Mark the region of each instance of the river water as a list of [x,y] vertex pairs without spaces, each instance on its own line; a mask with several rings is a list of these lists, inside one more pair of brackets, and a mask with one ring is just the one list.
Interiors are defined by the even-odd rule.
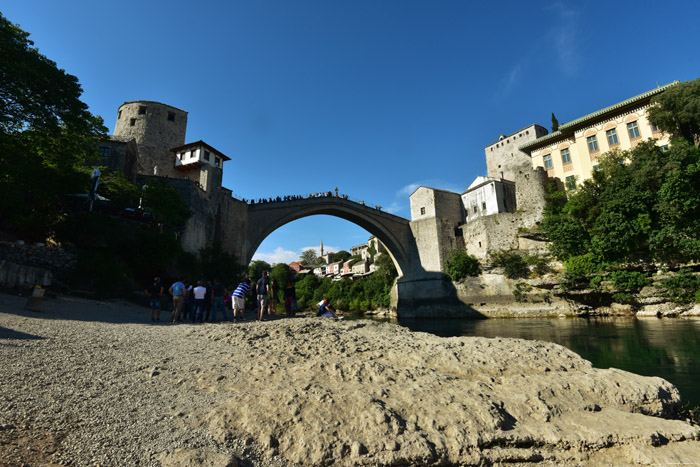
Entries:
[[415,331],[426,332],[445,337],[460,336],[507,337],[549,341],[565,346],[590,361],[597,368],[618,368],[638,374],[664,378],[678,387],[685,401],[692,407],[700,406],[700,319],[571,318],[555,319],[418,320],[405,320],[391,321]]

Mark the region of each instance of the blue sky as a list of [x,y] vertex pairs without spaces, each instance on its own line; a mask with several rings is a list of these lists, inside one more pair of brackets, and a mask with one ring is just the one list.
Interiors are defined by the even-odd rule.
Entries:
[[[700,3],[693,1],[492,2],[383,0],[168,1],[124,1],[120,2],[11,0],[3,3],[1,13],[27,31],[41,52],[80,80],[84,90],[83,99],[113,132],[119,105],[130,100],[157,100],[188,111],[187,143],[202,139],[233,159],[224,165],[224,184],[240,197],[255,198],[338,189],[354,198],[406,217],[410,216],[408,195],[420,184],[460,192],[486,170],[483,147],[533,122],[549,128],[551,111],[563,123],[674,80],[691,80],[700,76],[700,40],[696,24]],[[324,243],[327,250],[347,249],[368,239],[369,233],[351,223],[328,216],[315,216],[289,223],[266,238],[255,257],[273,262],[296,260],[303,249]]]

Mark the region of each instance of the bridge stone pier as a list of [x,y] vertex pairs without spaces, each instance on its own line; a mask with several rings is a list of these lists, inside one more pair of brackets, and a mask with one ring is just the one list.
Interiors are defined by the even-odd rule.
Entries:
[[444,280],[443,274],[438,271],[426,271],[422,266],[416,240],[409,220],[354,201],[332,196],[251,204],[247,204],[247,219],[239,219],[241,228],[233,246],[235,255],[247,265],[264,239],[277,229],[295,220],[310,216],[323,214],[338,217],[359,225],[377,238],[383,243],[396,266],[399,276],[392,289],[391,298],[391,311],[399,317],[443,317],[447,315],[460,316],[471,315],[473,311],[457,300],[456,292],[451,282]]

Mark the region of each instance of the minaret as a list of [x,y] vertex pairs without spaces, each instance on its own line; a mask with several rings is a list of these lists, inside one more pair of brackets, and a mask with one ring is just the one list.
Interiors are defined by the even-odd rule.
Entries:
[[323,243],[321,239],[320,250],[320,256],[321,258],[324,254]]

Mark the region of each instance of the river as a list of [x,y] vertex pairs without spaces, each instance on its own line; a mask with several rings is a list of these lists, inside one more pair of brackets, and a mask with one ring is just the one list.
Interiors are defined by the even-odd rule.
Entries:
[[415,331],[426,332],[445,337],[460,336],[507,337],[548,341],[562,345],[574,351],[598,368],[618,368],[638,374],[664,378],[678,387],[686,403],[692,407],[700,407],[700,319],[571,318],[553,319],[417,320],[404,319],[393,322]]

